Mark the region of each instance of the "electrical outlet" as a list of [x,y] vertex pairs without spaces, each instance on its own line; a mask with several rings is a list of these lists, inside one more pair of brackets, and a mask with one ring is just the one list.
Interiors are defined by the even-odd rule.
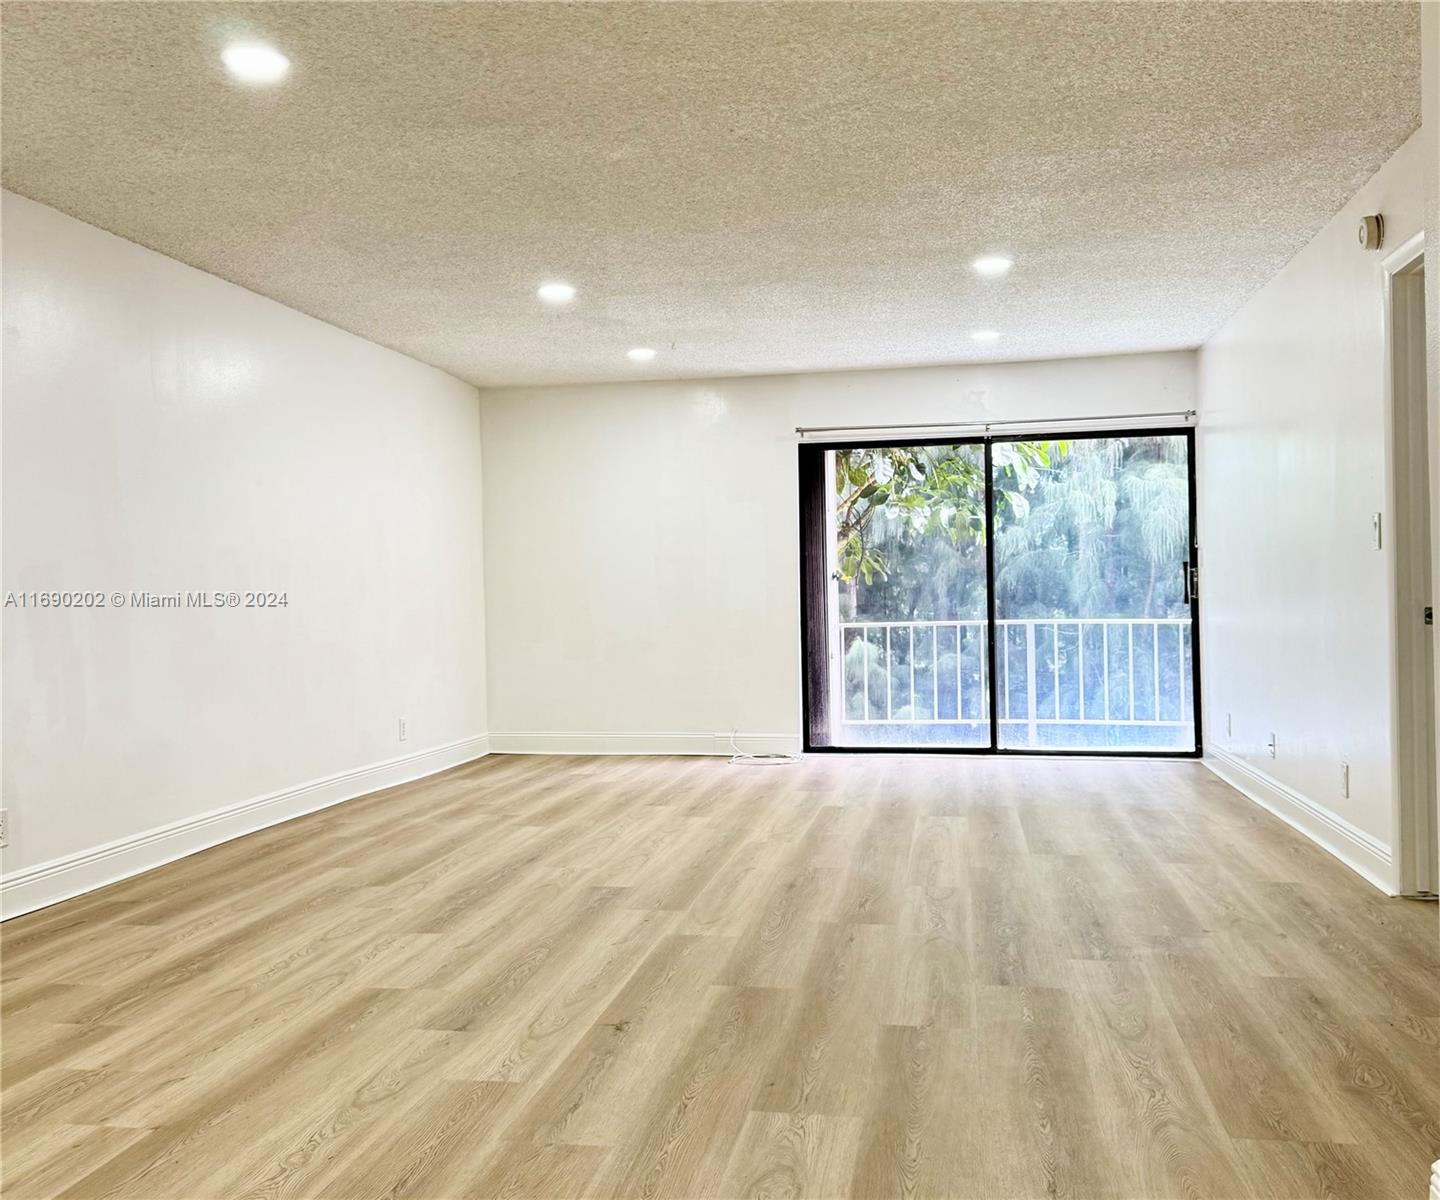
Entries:
[[405,743],[408,735],[407,726],[407,722],[405,718],[401,717],[398,722],[398,740]]
[[8,847],[8,814],[6,809],[0,809],[0,848]]
[[1348,798],[1350,795],[1350,763],[1342,761],[1340,774],[1341,796]]
[[1277,753],[1277,742],[1275,733],[1272,731],[1269,736],[1269,740],[1267,746],[1268,754],[1272,759],[1276,757]]

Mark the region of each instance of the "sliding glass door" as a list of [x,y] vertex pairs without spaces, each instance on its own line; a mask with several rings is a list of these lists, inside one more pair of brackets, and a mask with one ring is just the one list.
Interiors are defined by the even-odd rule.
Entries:
[[993,447],[995,601],[999,748],[1024,750],[1195,751],[1192,616],[1189,571],[1192,556],[1189,439],[1184,435],[1132,435],[1029,442],[997,441]]
[[1189,430],[1121,434],[801,447],[807,743],[812,748],[1193,754],[1197,752],[1192,447]]
[[845,448],[834,451],[830,460],[833,563],[831,567],[829,653],[835,666],[830,683],[838,746],[989,747],[992,741],[988,695],[988,592],[985,539],[987,461],[982,444],[952,444]]

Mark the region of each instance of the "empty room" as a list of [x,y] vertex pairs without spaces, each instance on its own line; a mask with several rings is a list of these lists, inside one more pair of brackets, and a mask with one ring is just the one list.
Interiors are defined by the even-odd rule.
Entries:
[[0,0],[0,285],[3,289],[3,754],[0,803],[0,1190],[7,1197],[113,1200],[777,1200],[1440,1200],[1440,685],[1433,643],[1440,533],[1440,2],[304,2]]

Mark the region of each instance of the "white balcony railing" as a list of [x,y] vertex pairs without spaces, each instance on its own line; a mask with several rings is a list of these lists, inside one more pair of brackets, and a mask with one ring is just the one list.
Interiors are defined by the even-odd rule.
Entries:
[[[1044,727],[1066,726],[1071,741],[1098,734],[1097,726],[1181,730],[1194,726],[1190,618],[1056,618],[996,621],[997,713],[1011,745],[1024,730],[1024,744],[1042,746]],[[988,661],[985,620],[844,622],[839,624],[839,649],[843,666],[835,682],[845,725],[972,726],[988,723]]]

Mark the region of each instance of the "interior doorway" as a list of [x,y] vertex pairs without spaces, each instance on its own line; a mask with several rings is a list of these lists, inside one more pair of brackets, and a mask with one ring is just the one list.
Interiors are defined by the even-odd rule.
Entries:
[[1187,428],[801,445],[807,749],[1194,755],[1199,752],[1193,433]]
[[1437,861],[1436,707],[1433,632],[1431,484],[1431,437],[1427,409],[1425,338],[1424,256],[1418,239],[1402,247],[1387,259],[1391,386],[1390,421],[1394,527],[1392,556],[1396,669],[1395,744],[1398,806],[1397,843],[1401,892],[1411,895],[1434,896],[1440,889],[1440,865]]

